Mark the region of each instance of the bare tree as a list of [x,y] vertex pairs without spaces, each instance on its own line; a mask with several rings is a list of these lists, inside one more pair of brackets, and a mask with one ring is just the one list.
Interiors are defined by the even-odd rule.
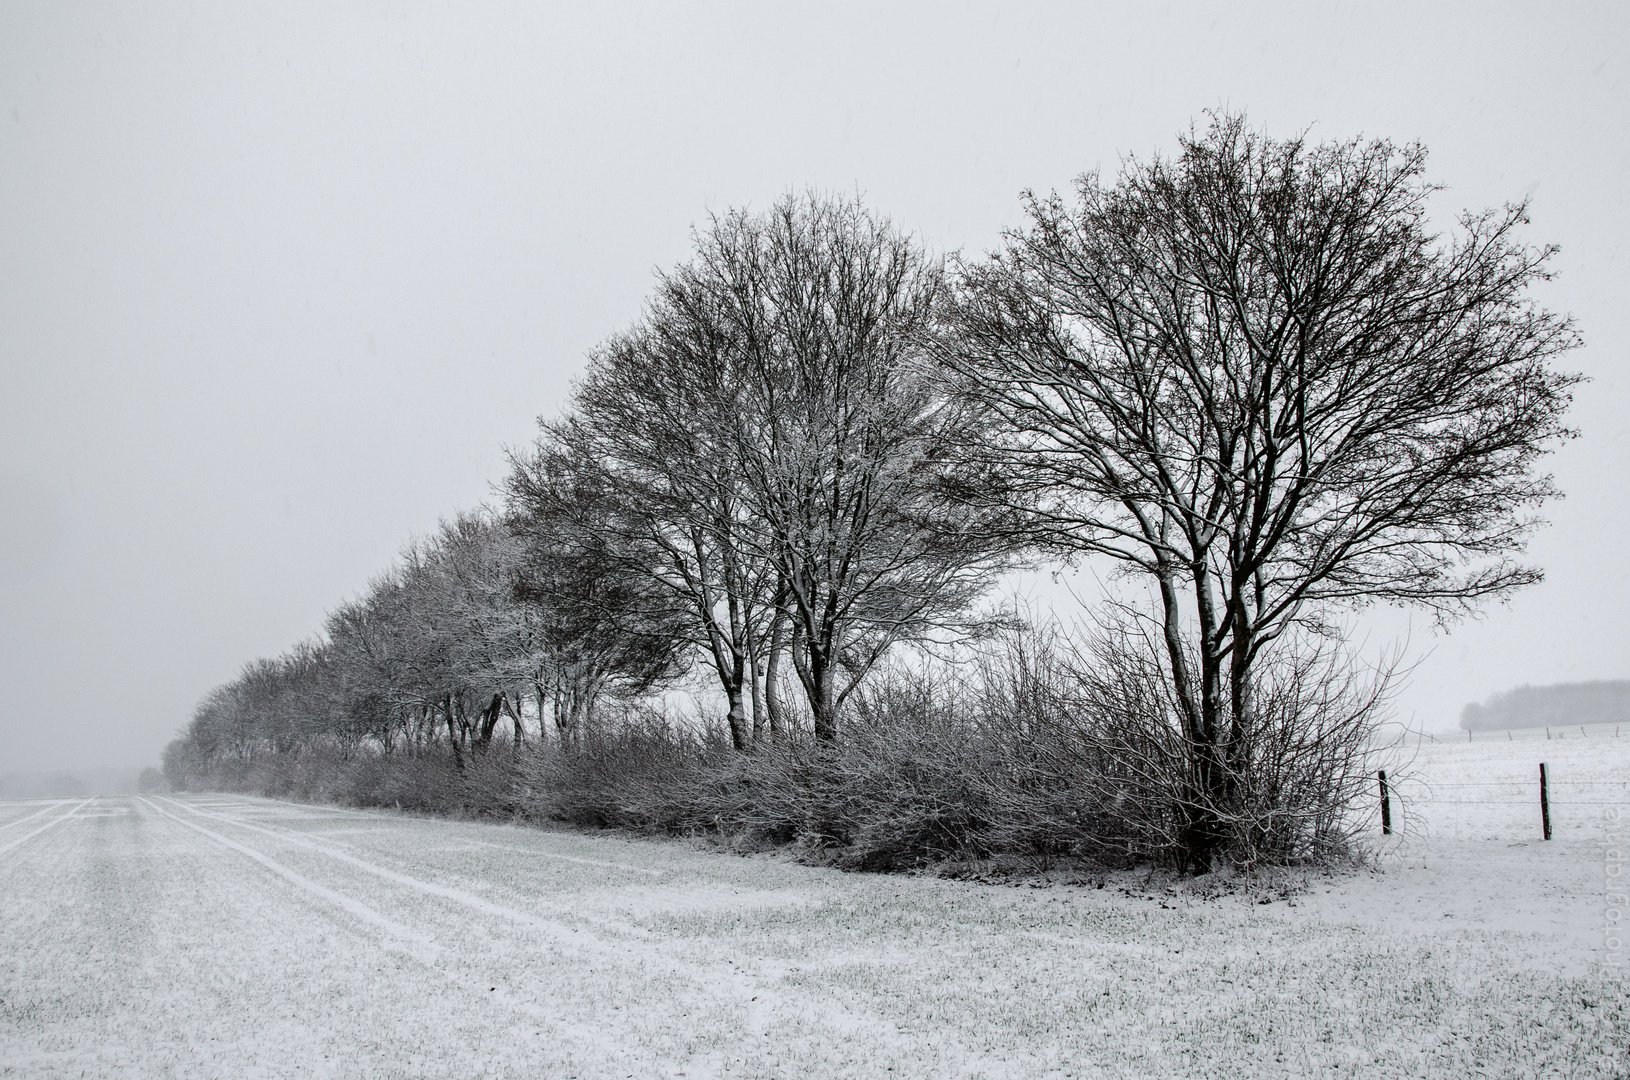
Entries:
[[529,672],[541,706],[548,701],[560,739],[571,743],[587,730],[603,697],[610,692],[631,699],[680,674],[679,654],[689,624],[668,591],[654,584],[639,553],[650,549],[628,544],[621,532],[627,518],[601,483],[598,469],[575,461],[551,442],[537,447],[528,455],[513,455],[507,490],[507,525],[517,545],[509,612],[524,623],[524,636],[536,653]]
[[[737,389],[724,423],[751,511],[749,541],[776,569],[775,611],[790,623],[790,653],[819,738],[835,737],[838,711],[861,680],[893,645],[965,625],[970,602],[987,588],[1004,555],[965,510],[940,501],[934,485],[948,417],[940,381],[926,360],[934,337],[942,330],[948,293],[942,265],[889,223],[852,199],[786,196],[766,213],[728,212],[698,238],[696,258],[663,280],[662,333],[673,338],[698,336],[727,350]],[[772,687],[783,642],[772,633],[766,660]]]
[[443,523],[437,535],[411,544],[391,570],[375,578],[363,596],[336,609],[327,619],[328,646],[346,725],[376,739],[388,754],[399,732],[415,750],[446,737],[456,762],[463,765],[467,751],[485,748],[506,711],[520,738],[519,686],[524,677],[526,643],[511,609],[514,554],[509,534],[485,512],[459,515]]
[[[750,637],[765,619],[766,581],[773,572],[744,540],[746,504],[739,475],[718,424],[733,391],[719,353],[705,343],[669,342],[641,325],[597,348],[575,400],[576,413],[546,426],[532,462],[516,459],[510,489],[512,500],[519,496],[536,516],[562,523],[592,507],[599,555],[622,569],[649,575],[662,617],[679,610],[688,617],[678,625],[684,641],[706,655],[728,702],[728,725],[736,748],[750,747],[752,725],[747,713]],[[573,478],[571,485],[550,485],[547,469],[564,468]],[[574,502],[585,490],[595,493],[593,503]]]
[[764,715],[777,727],[781,657],[789,652],[819,739],[834,738],[843,701],[889,647],[951,627],[988,583],[1000,558],[962,507],[948,507],[934,497],[934,477],[944,440],[944,399],[926,361],[931,336],[942,328],[946,291],[942,268],[909,239],[852,201],[787,197],[766,214],[727,213],[697,236],[695,258],[662,277],[642,323],[596,350],[569,419],[546,427],[545,440],[581,472],[592,470],[612,509],[599,526],[619,539],[608,553],[645,569],[694,614],[692,639],[709,659],[729,702],[732,738],[740,749],[750,745]]
[[376,577],[365,595],[338,605],[325,619],[325,631],[333,657],[342,723],[356,739],[374,739],[383,754],[392,754],[400,736],[411,746],[415,739],[414,713],[420,712],[418,702],[407,700],[399,687],[405,636],[397,598],[400,583],[397,574],[390,573]]
[[1106,556],[1153,582],[1189,768],[1180,856],[1198,872],[1209,867],[1252,751],[1254,663],[1293,625],[1328,631],[1332,607],[1382,601],[1424,605],[1446,620],[1539,579],[1540,571],[1516,561],[1536,523],[1532,510],[1557,492],[1538,462],[1568,432],[1562,420],[1577,378],[1552,366],[1578,340],[1570,322],[1535,306],[1527,289],[1547,276],[1551,251],[1519,241],[1526,205],[1466,215],[1448,240],[1428,230],[1424,149],[1378,141],[1316,145],[1255,135],[1240,116],[1216,116],[1205,131],[1188,133],[1175,160],[1131,161],[1112,187],[1090,173],[1077,182],[1077,204],[1027,195],[1029,228],[1010,233],[1000,253],[966,269],[960,343],[944,359],[986,421],[956,494],[1001,509],[1028,539],[1063,551]]
[[449,627],[444,645],[448,662],[461,690],[471,696],[475,716],[472,743],[479,750],[489,746],[500,721],[506,717],[513,723],[513,747],[525,737],[521,709],[529,674],[538,666],[542,650],[536,619],[518,605],[515,594],[520,557],[519,545],[506,527],[485,509],[444,520],[434,540],[425,546],[424,559],[436,585],[437,615]]

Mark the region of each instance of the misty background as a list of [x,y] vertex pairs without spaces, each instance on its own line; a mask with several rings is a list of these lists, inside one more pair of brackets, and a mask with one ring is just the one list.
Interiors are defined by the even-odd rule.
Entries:
[[[209,688],[302,638],[440,517],[484,501],[505,471],[503,447],[531,441],[537,416],[558,414],[587,348],[637,317],[657,269],[688,256],[691,226],[730,206],[764,207],[789,189],[852,191],[938,250],[981,254],[1021,220],[1020,190],[1067,188],[1077,173],[1176,148],[1174,135],[1211,106],[1241,109],[1275,137],[1420,139],[1429,149],[1442,227],[1460,210],[1531,198],[1530,242],[1562,246],[1540,302],[1574,315],[1587,345],[1564,363],[1586,373],[1571,420],[1584,433],[1550,460],[1565,492],[1529,551],[1548,580],[1444,636],[1423,615],[1376,610],[1354,626],[1372,652],[1406,632],[1415,670],[1398,699],[1399,716],[1429,730],[1454,729],[1464,705],[1518,685],[1626,678],[1628,385],[1622,360],[1630,336],[1623,177],[1630,173],[1630,10],[1621,5],[1353,5],[1310,17],[1301,5],[735,5],[234,5],[214,10],[39,3],[0,6],[0,773],[150,765]],[[1068,612],[1069,592],[1041,578],[1025,585]]]

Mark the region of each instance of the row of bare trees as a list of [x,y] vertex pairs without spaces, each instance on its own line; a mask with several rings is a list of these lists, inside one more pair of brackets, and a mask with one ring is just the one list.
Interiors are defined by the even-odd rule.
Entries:
[[728,213],[699,238],[694,261],[662,276],[644,319],[595,350],[568,416],[545,424],[534,447],[513,454],[503,511],[459,516],[329,617],[323,637],[274,661],[261,661],[204,701],[186,744],[197,755],[285,753],[314,735],[349,750],[446,747],[457,763],[489,746],[502,721],[513,747],[549,732],[568,743],[587,727],[606,693],[627,699],[703,672],[727,702],[726,727],[738,751],[777,738],[805,719],[817,740],[836,739],[840,711],[865,676],[897,644],[954,639],[975,623],[972,603],[1016,550],[980,526],[977,509],[939,497],[957,412],[932,364],[932,347],[947,325],[950,295],[943,264],[854,201],[788,198],[764,215]]
[[727,213],[698,238],[694,260],[661,277],[643,320],[593,353],[570,415],[546,425],[536,450],[516,461],[510,485],[512,504],[526,519],[576,532],[608,564],[645,577],[670,625],[680,625],[728,700],[729,735],[739,750],[783,727],[781,685],[795,677],[818,739],[833,739],[845,699],[892,646],[956,631],[966,623],[970,604],[1012,553],[980,526],[977,510],[939,498],[939,481],[954,439],[955,411],[929,357],[947,322],[950,296],[943,265],[856,202],[788,198],[763,215]]
[[611,631],[604,621],[617,605],[633,606],[633,598],[568,554],[528,542],[492,513],[461,514],[406,551],[395,567],[372,581],[363,595],[333,610],[318,641],[300,644],[279,658],[254,662],[236,679],[212,691],[199,706],[183,738],[170,746],[166,763],[174,778],[214,762],[244,768],[259,754],[290,754],[316,742],[341,754],[449,752],[457,764],[490,746],[501,732],[514,748],[553,729],[557,738],[574,739],[604,694],[640,694],[677,671],[676,643],[661,634],[630,636]]
[[444,744],[460,762],[505,729],[514,745],[550,727],[569,742],[607,694],[631,700],[699,671],[720,691],[731,746],[745,752],[807,728],[818,744],[842,741],[841,717],[870,672],[900,646],[956,645],[982,624],[978,600],[1017,561],[1107,559],[1135,585],[1128,610],[1144,621],[1167,704],[1144,718],[1175,748],[1176,858],[1200,872],[1226,846],[1266,731],[1256,695],[1265,658],[1335,635],[1343,610],[1378,601],[1423,605],[1448,620],[1540,577],[1518,559],[1554,484],[1538,465],[1560,439],[1574,378],[1554,365],[1578,340],[1569,320],[1538,308],[1529,295],[1554,253],[1520,241],[1525,205],[1465,216],[1447,238],[1428,227],[1424,149],[1363,140],[1316,146],[1267,138],[1226,114],[1182,138],[1176,158],[1128,162],[1115,183],[1083,175],[1074,199],[1027,196],[1028,222],[987,259],[944,261],[852,199],[788,196],[766,212],[728,211],[698,233],[692,259],[659,277],[642,318],[594,350],[566,415],[543,423],[536,445],[514,453],[502,511],[458,518],[330,619],[323,639],[247,671],[207,699],[177,752],[200,756],[282,752],[315,735],[379,753]]

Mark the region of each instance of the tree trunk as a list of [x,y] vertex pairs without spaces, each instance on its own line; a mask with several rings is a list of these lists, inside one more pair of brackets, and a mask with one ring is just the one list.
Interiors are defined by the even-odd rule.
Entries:
[[456,766],[459,771],[463,771],[465,763],[458,732],[455,727],[454,713],[451,694],[444,697],[444,708],[447,728]]
[[787,646],[787,636],[790,618],[782,607],[778,604],[773,623],[764,684],[765,702],[772,742],[779,741],[784,735],[786,728],[783,703],[780,692],[780,667],[783,654]]
[[1196,561],[1192,569],[1200,641],[1199,738],[1190,741],[1190,786],[1181,838],[1180,864],[1196,876],[1210,872],[1216,852],[1226,844],[1229,803],[1229,777],[1219,738],[1222,705],[1222,663],[1217,648],[1221,635],[1209,571],[1203,559]]
[[1201,710],[1194,694],[1193,681],[1183,639],[1180,600],[1173,573],[1169,568],[1163,565],[1158,576],[1162,605],[1164,638],[1173,675],[1173,686],[1182,714],[1185,738],[1192,743],[1199,740],[1203,725]]
[[739,680],[735,684],[727,689],[729,708],[727,719],[734,749],[738,751],[747,751],[751,745],[751,731],[745,711],[743,689]]
[[837,721],[832,680],[832,657],[812,650],[809,667],[812,678],[811,697],[814,734],[817,740],[825,742],[835,741],[837,734]]
[[[540,743],[549,741],[550,722],[553,716],[552,708],[553,700],[550,684],[546,676],[541,676],[534,687],[538,713],[537,717]],[[560,743],[560,733],[558,725],[554,728],[556,742]]]
[[756,748],[764,743],[767,714],[761,679],[763,675],[759,636],[750,630],[747,635],[748,671],[748,679],[751,691],[750,697],[751,715],[751,745]]
[[819,676],[816,672],[815,650],[809,647],[809,637],[803,618],[795,618],[792,635],[791,652],[794,669],[805,691],[806,698],[810,704],[813,717],[815,734],[818,739],[830,739],[833,734],[826,725],[830,717],[824,717],[818,705],[819,697]]
[[518,756],[520,748],[524,740],[524,729],[522,719],[522,713],[524,706],[524,684],[520,684],[513,695],[506,693],[504,697],[505,708],[512,720],[513,730],[512,756]]
[[484,751],[489,746],[498,721],[502,713],[506,698],[504,692],[497,692],[492,697],[488,704],[481,712],[475,743],[477,748]]
[[558,737],[563,746],[578,744],[577,716],[572,701],[566,671],[557,668],[552,680],[551,697],[551,706]]
[[1257,629],[1241,601],[1233,621],[1229,678],[1230,720],[1226,759],[1229,766],[1229,793],[1231,797],[1237,780],[1250,765],[1252,753],[1252,730],[1254,726],[1254,690],[1251,670],[1257,643]]

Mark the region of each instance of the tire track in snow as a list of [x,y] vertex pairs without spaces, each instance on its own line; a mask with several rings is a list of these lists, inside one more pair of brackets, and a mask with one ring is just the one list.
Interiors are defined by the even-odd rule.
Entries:
[[26,822],[58,808],[63,804],[61,800],[51,802],[32,813],[20,818],[0,824],[0,831]]
[[616,869],[657,877],[664,876],[667,872],[663,870],[637,867],[627,864],[540,851],[472,840],[464,842],[469,845],[565,862]]
[[143,797],[142,802],[161,815],[222,845],[243,854],[266,869],[303,890],[341,908],[361,921],[380,929],[394,938],[432,949],[440,948],[432,939],[378,912],[352,897],[314,881],[256,850],[173,813]]
[[[195,814],[217,820],[304,848],[393,883],[427,895],[450,901],[480,913],[516,923],[562,944],[587,951],[613,952],[609,944],[590,934],[586,935],[555,921],[541,918],[494,902],[466,890],[429,881],[382,866],[310,839],[302,834],[260,825],[215,812],[198,809],[177,800],[169,800]],[[629,926],[626,931],[649,939],[651,932]]]
[[[324,805],[313,806],[301,805],[297,814],[290,814],[289,804],[273,799],[239,796],[236,802],[219,799],[199,800],[185,804],[191,809],[202,807],[265,810],[275,812],[277,818],[286,820],[292,817],[308,817],[320,820],[323,815],[345,815],[363,818],[376,824],[383,820],[378,812]],[[621,862],[576,856],[474,840],[463,840],[464,845],[506,851],[544,859],[619,870],[654,877],[668,876],[669,870],[637,866]],[[248,824],[241,819],[233,819],[235,823]]]
[[[277,810],[276,818],[287,820],[294,817],[307,817],[318,820],[329,814],[355,816],[376,823],[381,821],[379,813],[332,806],[302,807],[299,814],[290,814],[288,804],[269,799],[243,798],[243,802],[234,804],[220,800],[205,802],[188,803],[189,808],[202,807]],[[653,877],[668,876],[669,870],[637,866],[621,862],[577,856],[475,840],[462,840],[463,845],[505,851],[543,859],[618,870]],[[237,822],[247,824],[241,819],[233,819]]]
[[[191,812],[313,851],[386,880],[524,926],[576,952],[598,954],[615,963],[616,959],[640,961],[667,969],[669,974],[690,982],[704,994],[734,1001],[758,1016],[790,1006],[775,985],[776,978],[764,979],[731,969],[704,976],[695,964],[629,943],[617,947],[594,934],[578,932],[563,925],[497,904],[467,891],[427,881],[376,864],[312,840],[301,834],[243,821],[225,814],[200,809],[170,796],[166,799]],[[656,934],[643,928],[611,924],[652,944],[660,944]],[[858,1030],[875,1025],[880,1032],[888,1030],[876,1021],[854,1017]]]
[[[792,1003],[775,984],[786,974],[752,975],[736,969],[733,964],[719,965],[688,961],[650,948],[664,944],[658,935],[642,927],[575,914],[597,926],[632,934],[648,944],[642,949],[629,942],[619,947],[592,933],[580,933],[565,926],[503,906],[466,891],[430,882],[381,866],[313,840],[303,834],[242,820],[231,816],[170,799],[192,812],[311,850],[393,882],[458,903],[485,914],[501,917],[535,930],[580,953],[597,954],[614,963],[618,959],[639,961],[693,985],[698,993],[740,1006],[752,1019],[744,1025],[747,1030],[759,1029],[766,1015],[794,1013]],[[894,1034],[893,1024],[873,1014],[845,1010],[848,1034],[883,1038]],[[690,1061],[686,1071],[699,1078],[717,1075],[705,1062]],[[573,861],[624,869],[639,869],[619,864],[569,857]],[[505,846],[475,841],[480,846],[513,851]],[[597,1041],[604,1042],[604,1034],[584,1029],[598,1035]]]
[[198,798],[195,804],[219,807],[234,807],[241,810],[248,809],[265,812],[280,818],[301,817],[319,818],[330,815],[363,817],[372,820],[378,820],[377,813],[329,804],[301,803],[292,805],[288,802],[270,798],[247,795],[236,795],[232,799],[216,798]]
[[[494,985],[482,995],[479,984],[488,982],[462,977],[434,962],[442,956],[444,948],[433,936],[416,931],[387,917],[351,896],[317,883],[258,851],[167,810],[141,796],[140,801],[166,817],[252,859],[275,874],[306,891],[339,906],[365,922],[379,927],[398,940],[385,948],[402,953],[456,989],[490,1001],[543,1024],[588,1046],[597,1046],[617,1057],[617,1051],[605,1050],[604,1033],[592,1027],[567,1020],[554,1011],[521,999]],[[176,799],[165,800],[185,809],[281,839],[299,839],[210,812],[199,811]],[[323,852],[360,866],[370,865],[339,852]],[[418,880],[377,867],[377,871],[408,882]],[[323,851],[319,845],[306,844],[314,850]]]
[[[36,836],[61,823],[77,815],[80,810],[94,801],[95,797],[83,800],[76,805],[67,813],[51,820],[35,829],[0,846],[0,855],[3,855]],[[29,817],[39,816],[36,814]]]

